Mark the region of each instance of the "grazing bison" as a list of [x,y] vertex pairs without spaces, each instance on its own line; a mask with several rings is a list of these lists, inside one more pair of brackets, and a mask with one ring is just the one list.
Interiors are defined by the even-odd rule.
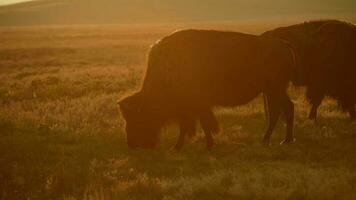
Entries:
[[287,41],[293,45],[300,58],[300,69],[298,71],[296,84],[306,86],[307,90],[306,95],[308,100],[312,105],[309,117],[311,119],[316,119],[317,115],[317,109],[325,96],[329,96],[337,100],[340,106],[349,113],[352,120],[356,119],[355,105],[356,103],[356,61],[355,57],[356,47],[356,26],[348,23],[335,20],[328,20],[324,21],[318,21],[308,22],[291,26],[278,28],[264,33],[263,36],[273,37],[283,39]]
[[269,139],[281,113],[286,117],[287,125],[287,134],[284,143],[289,143],[293,141],[294,106],[286,92],[287,85],[295,67],[294,54],[287,44],[279,40],[270,39],[241,33],[200,30],[182,30],[174,33],[162,39],[151,48],[146,75],[140,91],[118,102],[126,124],[127,142],[129,147],[152,148],[156,147],[159,140],[159,130],[169,121],[173,120],[179,123],[180,133],[175,149],[179,150],[183,147],[185,136],[195,132],[196,124],[199,120],[206,137],[208,150],[213,146],[212,134],[219,130],[218,122],[212,111],[213,106],[234,106],[246,104],[261,93],[265,94],[269,117],[269,126],[263,140],[264,143],[269,143]]

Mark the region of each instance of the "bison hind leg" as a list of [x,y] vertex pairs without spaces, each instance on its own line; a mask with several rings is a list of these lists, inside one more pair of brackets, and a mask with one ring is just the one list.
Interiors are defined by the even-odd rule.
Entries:
[[184,116],[179,119],[179,124],[180,132],[177,143],[176,144],[174,148],[174,150],[179,151],[181,150],[185,142],[186,135],[187,136],[194,136],[196,131],[196,120],[194,117],[188,116]]
[[207,147],[210,151],[214,143],[213,139],[212,134],[216,134],[220,132],[220,129],[219,124],[214,114],[210,108],[205,108],[207,109],[202,109],[200,113],[200,121],[201,125],[206,137],[207,143]]
[[355,121],[356,119],[356,114],[355,105],[350,105],[352,104],[348,105],[345,109],[348,113],[350,117],[351,122],[352,121]]
[[281,144],[286,144],[293,143],[295,140],[293,135],[294,123],[294,105],[293,103],[287,95],[284,97],[283,108],[286,119],[287,126],[286,129],[286,136],[285,140],[282,141]]
[[210,108],[207,108],[202,111],[200,116],[200,120],[202,127],[205,130],[203,131],[208,131],[213,134],[218,134],[220,131],[220,127],[218,122],[213,112]]
[[187,134],[186,134],[188,139],[193,139],[196,135],[196,130],[194,127],[194,131],[192,130],[187,132]]
[[264,94],[265,96],[265,105],[266,113],[268,121],[268,127],[263,139],[262,142],[263,145],[270,145],[270,138],[275,127],[277,123],[281,113],[281,110],[278,105],[274,97],[266,94]]
[[356,119],[356,115],[355,104],[350,102],[351,101],[339,100],[339,104],[345,112],[346,111],[347,111],[350,117],[351,121],[355,121]]
[[284,141],[283,140],[281,144],[291,143],[294,142],[293,132],[294,120],[294,105],[293,103],[285,92],[282,93],[278,92],[273,92],[265,94],[265,98],[266,106],[268,110],[267,115],[268,113],[268,118],[269,124],[266,132],[262,142],[265,146],[270,144],[270,138],[277,123],[279,118],[282,113],[285,115],[287,127],[286,128],[286,137]]
[[307,88],[307,90],[306,95],[309,102],[312,106],[311,110],[310,110],[308,118],[311,120],[316,120],[317,116],[317,111],[322,102],[323,99],[325,95],[321,90],[319,90],[312,88]]
[[349,113],[351,121],[354,121],[352,122],[356,121],[356,110],[354,105],[349,111]]

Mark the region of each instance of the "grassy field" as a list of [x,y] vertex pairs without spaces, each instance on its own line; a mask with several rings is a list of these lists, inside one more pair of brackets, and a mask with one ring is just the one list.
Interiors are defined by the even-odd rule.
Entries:
[[[284,124],[280,123],[273,136],[271,147],[265,147],[259,144],[267,125],[264,118],[262,101],[261,97],[245,106],[215,110],[224,131],[215,137],[216,144],[211,153],[205,149],[205,141],[202,133],[187,144],[181,153],[169,153],[179,134],[175,125],[168,126],[162,133],[161,146],[159,150],[129,150],[126,145],[123,124],[116,102],[122,95],[138,88],[145,70],[146,57],[150,44],[182,25],[150,26],[91,26],[0,28],[0,199],[64,199],[68,200],[141,199],[292,199],[356,199],[356,124],[351,124],[347,116],[340,111],[334,101],[326,99],[320,109],[320,116],[317,123],[306,120],[308,106],[302,95],[302,89],[291,88],[290,92],[296,105],[295,144],[287,146],[278,145],[284,136]],[[212,28],[238,30],[253,33],[260,33],[268,26],[224,24],[226,25],[212,25]],[[198,25],[205,28],[209,25]]]

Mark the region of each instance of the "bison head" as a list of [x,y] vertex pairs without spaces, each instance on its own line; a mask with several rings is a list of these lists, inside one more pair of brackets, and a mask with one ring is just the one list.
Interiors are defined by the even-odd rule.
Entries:
[[160,127],[161,127],[159,122],[154,116],[142,98],[139,92],[134,95],[127,97],[122,100],[118,102],[124,119],[126,123],[125,128],[127,136],[127,143],[130,148],[150,148],[152,149],[156,147],[158,143],[159,137],[158,138]]

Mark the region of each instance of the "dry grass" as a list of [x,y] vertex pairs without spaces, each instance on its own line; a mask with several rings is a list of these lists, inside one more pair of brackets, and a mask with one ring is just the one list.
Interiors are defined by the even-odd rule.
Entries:
[[[334,101],[327,99],[320,109],[320,117],[318,123],[313,123],[305,119],[309,108],[302,96],[303,91],[292,89],[291,93],[297,106],[295,131],[297,143],[290,146],[279,146],[278,142],[284,137],[284,127],[280,124],[273,136],[273,145],[268,148],[261,146],[259,142],[266,127],[263,113],[262,100],[259,98],[245,106],[237,108],[217,108],[216,112],[224,130],[223,134],[216,136],[216,145],[212,152],[206,152],[202,133],[187,145],[180,154],[171,154],[168,150],[174,144],[178,133],[175,126],[169,126],[162,134],[162,147],[155,151],[138,150],[134,151],[127,149],[122,128],[123,124],[116,106],[116,100],[122,95],[138,87],[145,69],[146,56],[150,43],[177,28],[173,26],[157,26],[152,27],[144,26],[127,27],[123,26],[53,27],[0,28],[0,199],[94,199],[298,199],[356,199],[356,149],[356,126],[348,122],[347,116],[339,111]],[[229,24],[212,27],[240,30],[247,32],[261,32],[262,26],[240,26]]]

